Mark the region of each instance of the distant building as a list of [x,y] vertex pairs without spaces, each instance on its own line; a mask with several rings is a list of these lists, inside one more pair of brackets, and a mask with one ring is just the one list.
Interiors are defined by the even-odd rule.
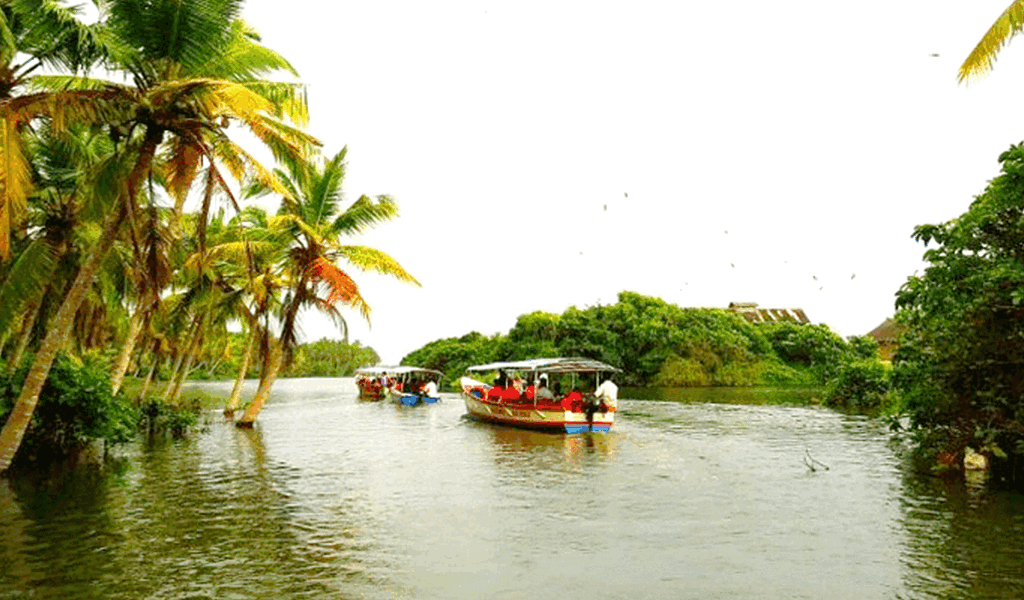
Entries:
[[758,323],[767,322],[771,323],[786,322],[790,322],[800,324],[809,324],[810,321],[802,308],[759,308],[756,302],[730,302],[728,309],[739,314],[752,323]]
[[878,343],[880,356],[882,360],[891,361],[898,346],[898,337],[907,327],[896,322],[890,318],[887,318],[878,326],[867,334],[869,336],[875,339]]

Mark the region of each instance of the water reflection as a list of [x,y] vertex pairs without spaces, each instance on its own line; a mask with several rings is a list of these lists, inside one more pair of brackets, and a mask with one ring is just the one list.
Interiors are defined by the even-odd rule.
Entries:
[[1019,492],[998,489],[999,485],[955,471],[937,475],[926,474],[919,468],[908,468],[903,477],[906,492],[902,499],[903,527],[906,534],[901,559],[906,569],[906,582],[912,598],[1024,598],[1024,497]]
[[481,428],[486,430],[495,444],[495,461],[512,466],[520,466],[528,464],[545,463],[550,467],[557,463],[567,468],[578,469],[587,458],[599,457],[604,460],[614,459],[619,441],[621,436],[615,433],[606,434],[588,433],[573,435],[519,429],[490,424],[479,424]]

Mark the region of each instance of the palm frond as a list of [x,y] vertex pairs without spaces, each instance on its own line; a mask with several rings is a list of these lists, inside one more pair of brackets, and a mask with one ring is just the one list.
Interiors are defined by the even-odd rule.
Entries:
[[1024,27],[1024,0],[1014,0],[988,30],[961,66],[958,72],[958,82],[962,83],[966,81],[979,79],[992,70],[999,51],[1008,44],[1011,38],[1021,32]]
[[261,80],[240,82],[247,88],[266,99],[275,107],[273,114],[278,118],[284,118],[301,127],[307,127],[309,123],[307,87],[303,84],[299,83],[278,82]]
[[337,218],[332,225],[332,230],[339,235],[353,235],[361,233],[368,229],[396,218],[399,212],[397,204],[390,196],[384,195],[373,198],[363,195],[341,214]]
[[11,254],[10,243],[11,232],[24,216],[27,198],[32,189],[31,168],[25,153],[18,119],[0,110],[0,165],[0,263],[8,260]]
[[105,34],[103,23],[87,24],[80,19],[81,11],[79,6],[67,6],[53,0],[7,0],[6,4],[18,15],[23,33],[21,50],[54,68],[66,67],[74,71],[83,71],[95,64],[121,54],[124,48],[116,38]]
[[348,245],[338,248],[337,253],[354,266],[364,271],[373,272],[392,276],[404,282],[420,286],[419,282],[410,274],[391,256],[379,250],[364,246]]
[[42,239],[35,239],[23,250],[11,264],[0,284],[0,339],[7,332],[11,332],[19,325],[25,303],[27,299],[42,291],[48,283],[56,269],[58,251]]
[[315,280],[321,281],[328,285],[329,295],[326,301],[330,306],[339,302],[355,307],[368,322],[370,318],[370,308],[361,294],[354,280],[345,272],[327,259],[320,257],[309,266],[309,276]]
[[238,19],[242,11],[242,0],[120,0],[109,3],[107,23],[119,37],[136,50],[141,60],[147,62],[170,62],[181,66],[181,70],[190,74],[197,73],[211,57],[221,52],[228,46],[231,23]]

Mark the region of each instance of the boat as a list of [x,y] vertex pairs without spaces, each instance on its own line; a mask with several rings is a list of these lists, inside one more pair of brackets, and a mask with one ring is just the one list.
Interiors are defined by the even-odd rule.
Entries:
[[435,396],[423,394],[420,389],[423,380],[432,379],[436,382],[437,378],[444,374],[440,371],[412,366],[376,366],[356,369],[356,384],[359,389],[359,398],[378,400],[388,398],[407,406],[411,406],[420,402],[433,403],[439,401],[439,396]]
[[[608,432],[613,424],[617,407],[615,399],[606,400],[597,398],[591,393],[559,396],[549,399],[540,399],[535,391],[531,397],[525,393],[516,398],[514,392],[509,393],[509,398],[488,397],[493,386],[466,375],[459,380],[468,415],[477,420],[521,428],[573,434],[588,432]],[[584,358],[539,358],[528,360],[490,363],[468,367],[467,372],[477,374],[491,373],[496,375],[495,382],[506,391],[515,387],[517,379],[523,382],[520,386],[525,389],[533,382],[549,381],[552,388],[557,388],[559,383],[575,391],[580,386],[593,390],[597,388],[602,375],[618,372],[617,368],[596,360]]]

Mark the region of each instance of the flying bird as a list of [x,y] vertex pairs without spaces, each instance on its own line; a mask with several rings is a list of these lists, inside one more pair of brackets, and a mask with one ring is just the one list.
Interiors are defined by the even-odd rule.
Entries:
[[854,274],[851,275],[851,280],[855,278],[857,276]]
[[812,275],[812,280],[813,278],[816,282],[817,281],[817,277],[818,276]]
[[628,198],[628,193],[624,193],[624,197]]
[[941,56],[937,53],[932,53],[928,55],[931,57],[937,57]]

